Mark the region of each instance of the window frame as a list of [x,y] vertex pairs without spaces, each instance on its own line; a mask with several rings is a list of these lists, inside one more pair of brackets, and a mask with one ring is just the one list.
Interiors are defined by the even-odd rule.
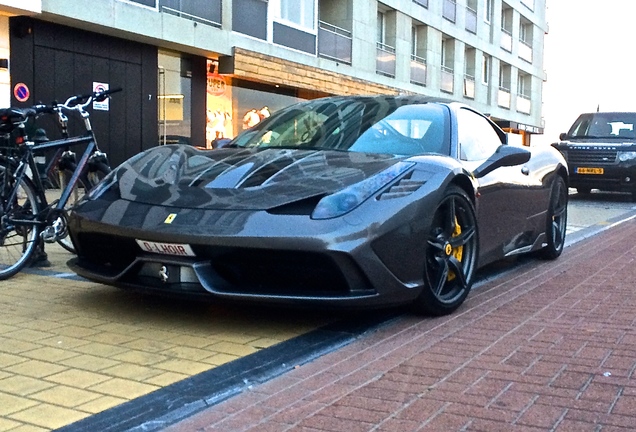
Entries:
[[[272,16],[272,20],[286,26],[294,28],[305,32],[317,35],[318,31],[318,0],[269,0],[269,10]],[[283,8],[286,1],[291,1],[301,6],[301,22],[304,15],[304,8],[309,4],[311,4],[313,17],[311,27],[306,26],[305,22],[298,23],[283,16]]]

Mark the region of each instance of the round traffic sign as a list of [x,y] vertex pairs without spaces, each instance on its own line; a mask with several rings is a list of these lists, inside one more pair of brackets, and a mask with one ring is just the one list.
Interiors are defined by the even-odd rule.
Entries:
[[30,95],[30,91],[27,85],[23,83],[17,83],[14,87],[14,95],[17,101],[21,102],[25,102],[29,99]]

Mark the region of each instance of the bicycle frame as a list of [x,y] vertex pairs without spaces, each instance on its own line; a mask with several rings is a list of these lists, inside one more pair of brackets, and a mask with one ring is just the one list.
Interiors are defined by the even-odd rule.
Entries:
[[[29,146],[20,159],[21,163],[18,168],[15,174],[16,180],[21,180],[26,174],[27,167],[30,169],[32,174],[31,179],[35,184],[40,199],[43,204],[43,207],[38,215],[37,221],[39,224],[46,225],[48,217],[51,211],[58,212],[63,211],[65,206],[87,163],[90,156],[96,148],[96,143],[93,133],[89,132],[87,135],[78,137],[65,138],[57,140],[34,144],[28,142],[23,145]],[[38,174],[38,169],[33,154],[37,151],[52,149],[69,146],[81,145],[83,144],[87,145],[77,165],[77,169],[73,173],[69,181],[65,186],[63,190],[60,198],[54,207],[51,207],[43,193],[44,189],[41,178]],[[12,193],[11,200],[15,198]]]

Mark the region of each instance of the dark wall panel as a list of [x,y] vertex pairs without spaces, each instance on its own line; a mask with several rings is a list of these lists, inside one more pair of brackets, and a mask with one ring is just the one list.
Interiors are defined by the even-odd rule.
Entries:
[[[158,145],[157,122],[157,47],[129,41],[24,17],[10,18],[11,68],[12,85],[23,81],[31,90],[32,97],[24,104],[12,99],[13,106],[26,107],[38,102],[65,101],[70,95],[91,93],[93,82],[108,83],[111,88],[121,87],[123,91],[114,95],[109,102],[109,111],[91,111],[91,119],[100,148],[108,153],[111,165],[115,166],[139,151]],[[46,127],[49,137],[58,137],[57,125],[49,119],[43,118],[37,122],[39,127]],[[69,120],[70,132],[76,134],[83,131],[82,120],[73,114]]]
[[267,38],[267,1],[259,0],[234,0],[232,6],[232,30],[254,37],[264,40]]
[[309,53],[314,54],[316,53],[316,36],[282,24],[274,22],[273,31],[273,42],[277,44],[292,48]]

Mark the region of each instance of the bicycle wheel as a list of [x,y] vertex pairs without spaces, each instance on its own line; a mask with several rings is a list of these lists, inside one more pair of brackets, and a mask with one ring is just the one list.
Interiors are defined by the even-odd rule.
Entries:
[[[40,228],[36,221],[36,216],[39,210],[39,206],[34,187],[29,179],[25,177],[18,182],[12,174],[12,170],[6,171],[6,166],[0,166],[0,280],[4,280],[13,276],[27,265],[37,246],[39,239]],[[14,199],[9,198],[15,189]]]
[[[55,183],[57,186],[56,188],[47,190],[47,202],[53,202],[59,200],[73,173],[71,170],[56,171],[57,177]],[[91,186],[85,175],[82,175],[73,189],[64,208],[66,212],[72,211],[72,207],[90,190]],[[66,229],[66,217],[64,216],[63,224],[64,232],[61,238],[56,242],[66,250],[72,253],[76,253],[74,247]]]

